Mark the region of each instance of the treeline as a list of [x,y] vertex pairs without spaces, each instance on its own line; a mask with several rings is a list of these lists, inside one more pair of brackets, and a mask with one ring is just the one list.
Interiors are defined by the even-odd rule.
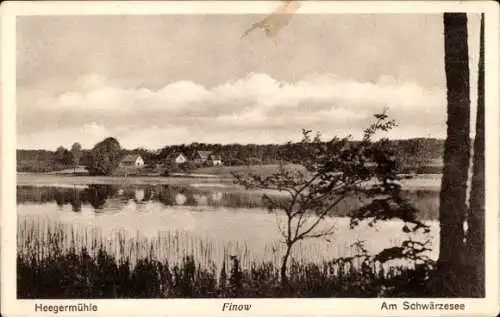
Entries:
[[[60,147],[57,151],[39,150],[17,150],[16,156],[17,164],[17,172],[49,172],[67,169],[75,167],[75,162],[74,155],[67,149]],[[88,150],[81,150],[81,154],[78,164],[87,165],[89,159],[90,151]]]
[[[275,164],[283,161],[285,162],[300,163],[301,158],[296,155],[301,152],[302,146],[300,143],[293,143],[289,142],[285,144],[267,144],[263,145],[257,144],[228,144],[226,145],[197,143],[167,146],[155,153],[144,150],[134,150],[130,152],[139,153],[147,162],[162,162],[168,158],[171,153],[182,153],[190,157],[197,151],[210,151],[221,156],[225,165],[271,164]],[[402,166],[410,166],[415,167],[432,164],[442,159],[444,140],[429,138],[416,138],[405,140],[391,140],[390,142],[393,152]]]
[[417,166],[423,164],[429,165],[437,161],[441,164],[444,146],[444,140],[429,138],[415,138],[417,139],[399,140],[391,140],[392,145],[399,162],[402,164],[410,166]]
[[[173,154],[183,153],[190,159],[196,151],[210,151],[221,156],[225,165],[274,164],[281,162],[290,162],[297,163],[301,160],[297,155],[301,146],[299,143],[288,143],[284,144],[223,144],[216,144],[196,143],[166,146],[160,150],[153,151],[141,148],[131,150],[121,149],[121,155],[132,154],[140,154],[145,161],[146,165],[164,165]],[[444,140],[429,138],[418,138],[405,140],[391,140],[390,143],[399,164],[402,172],[412,171],[418,173],[423,169],[435,168],[436,172],[440,172],[440,164],[436,165],[442,159]],[[74,167],[74,161],[71,151],[61,146],[56,151],[40,150],[17,150],[17,172],[50,172]],[[91,159],[91,150],[80,150],[79,165],[87,166]]]

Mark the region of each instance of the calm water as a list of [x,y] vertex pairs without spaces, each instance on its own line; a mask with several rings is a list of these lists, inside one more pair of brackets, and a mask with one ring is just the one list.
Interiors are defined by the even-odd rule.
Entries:
[[[32,225],[42,229],[54,223],[63,224],[69,237],[79,232],[81,237],[87,237],[87,232],[97,233],[108,242],[111,250],[118,236],[155,242],[155,247],[160,257],[180,259],[184,255],[192,253],[199,257],[208,257],[216,263],[230,255],[239,255],[245,263],[264,261],[279,262],[283,250],[278,226],[283,224],[283,218],[265,210],[261,197],[262,193],[246,191],[225,185],[207,184],[193,186],[173,186],[169,185],[137,186],[92,185],[60,187],[18,186],[17,194],[19,230],[25,230]],[[333,217],[326,220],[323,228],[335,225],[335,234],[328,241],[316,239],[303,241],[295,249],[293,255],[297,261],[318,262],[352,254],[355,250],[351,245],[358,240],[363,240],[369,252],[377,252],[406,238],[401,229],[402,224],[397,222],[382,223],[374,228],[363,225],[350,230],[348,218]],[[434,221],[429,236],[414,236],[415,240],[430,239],[433,246],[438,246],[437,235],[437,225]],[[432,252],[431,257],[436,258],[438,252]],[[348,203],[341,208],[349,208]]]

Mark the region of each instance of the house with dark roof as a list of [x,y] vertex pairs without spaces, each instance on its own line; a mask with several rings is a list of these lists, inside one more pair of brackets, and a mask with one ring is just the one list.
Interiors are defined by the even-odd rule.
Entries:
[[193,155],[192,159],[194,163],[199,164],[206,164],[209,159],[209,158],[212,153],[211,151],[196,151]]
[[209,155],[208,161],[209,165],[216,166],[222,166],[223,164],[222,159],[220,155],[212,154]]
[[121,160],[120,165],[120,167],[133,167],[140,168],[144,167],[144,161],[142,157],[140,155],[136,154],[128,154],[130,155],[125,155],[125,157]]

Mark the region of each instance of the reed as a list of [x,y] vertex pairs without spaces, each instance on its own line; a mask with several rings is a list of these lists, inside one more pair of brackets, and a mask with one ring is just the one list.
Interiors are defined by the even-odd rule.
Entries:
[[[118,230],[105,234],[98,228],[75,223],[54,222],[50,218],[19,216],[17,247],[18,253],[26,257],[43,257],[50,256],[54,253],[66,253],[72,250],[86,248],[91,256],[96,256],[96,250],[102,249],[118,260],[125,259],[133,266],[139,259],[147,257],[159,261],[168,257],[170,264],[179,264],[187,256],[192,256],[195,261],[205,267],[214,265],[220,268],[223,262],[228,262],[231,257],[237,257],[242,267],[249,268],[258,263],[268,262],[279,268],[284,250],[284,245],[279,241],[270,241],[259,248],[245,240],[226,240],[197,236],[191,232],[179,230],[160,231],[152,237],[141,236],[138,231],[134,236],[124,230]],[[355,252],[354,248],[346,242],[340,244],[314,243],[314,241],[307,241],[296,245],[292,252],[292,257],[299,263],[310,263],[321,264],[327,257],[334,258],[351,255]]]
[[104,235],[97,229],[71,224],[56,223],[39,219],[23,218],[18,222],[17,259],[18,298],[207,298],[230,297],[342,297],[407,296],[418,296],[423,294],[415,290],[425,291],[425,283],[420,283],[420,288],[409,289],[403,285],[420,274],[413,274],[419,268],[399,267],[385,267],[375,263],[353,259],[317,260],[321,251],[313,248],[297,249],[306,256],[290,263],[290,288],[282,288],[279,279],[280,256],[277,244],[266,245],[264,252],[254,253],[245,242],[238,241],[212,241],[199,238],[180,231],[160,232],[156,237],[148,239],[139,235],[131,236],[123,231],[116,231],[114,235]]

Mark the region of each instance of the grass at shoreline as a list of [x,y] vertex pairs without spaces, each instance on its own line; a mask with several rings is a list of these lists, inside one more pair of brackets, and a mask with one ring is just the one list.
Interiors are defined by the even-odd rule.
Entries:
[[[84,176],[64,175],[37,173],[17,173],[17,185],[44,185],[48,186],[67,185],[82,185],[99,184],[122,185],[153,185],[170,184],[175,185],[208,184],[231,184],[237,187],[234,183],[234,179],[230,174],[229,170],[227,175],[222,174],[211,177],[198,177],[196,173],[166,177],[164,176],[131,176],[127,177],[121,176]],[[410,179],[401,180],[404,189],[410,190],[417,189],[422,189],[439,191],[441,184],[441,174],[422,174]],[[256,171],[246,169],[242,170],[235,170],[242,173],[249,172],[254,172]],[[202,173],[206,175],[211,173]]]
[[83,176],[43,174],[19,173],[17,175],[17,185],[38,185],[57,186],[58,184],[67,185],[83,185],[98,184],[121,185],[125,184],[130,185],[145,185],[168,184],[190,184],[194,182],[197,183],[208,183],[219,182],[232,183],[232,180],[224,180],[215,178],[197,177],[172,177],[150,176],[136,176],[127,178],[120,176]]
[[[280,165],[276,164],[265,164],[263,165],[246,165],[224,166],[216,166],[204,167],[198,168],[192,171],[192,173],[209,174],[218,176],[222,177],[231,178],[233,173],[257,173],[263,175],[268,175],[279,171]],[[288,169],[302,172],[307,173],[307,170],[303,166],[296,164],[287,164],[286,167]]]

